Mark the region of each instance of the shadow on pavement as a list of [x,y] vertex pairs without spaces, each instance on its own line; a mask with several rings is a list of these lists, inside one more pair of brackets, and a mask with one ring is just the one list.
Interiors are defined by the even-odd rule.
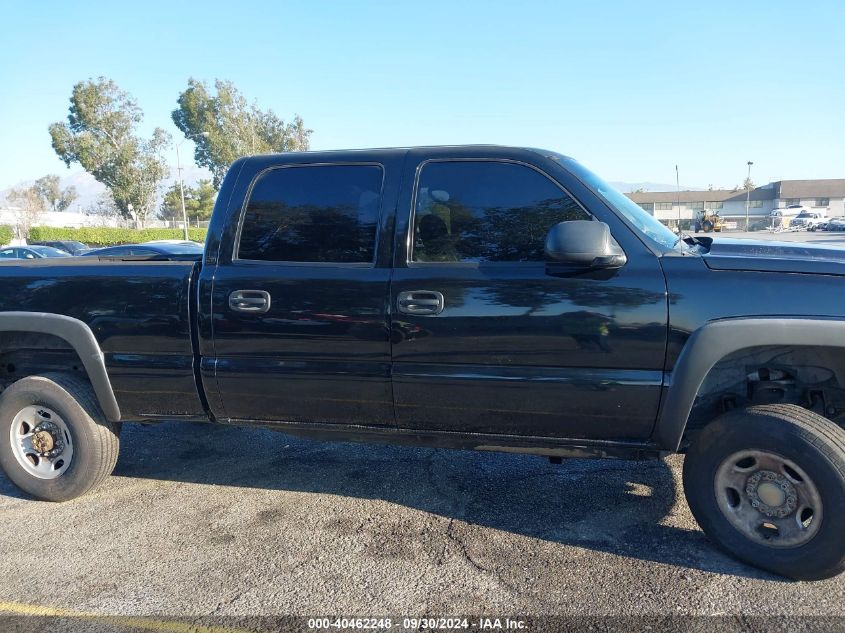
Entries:
[[[146,427],[124,424],[121,455],[114,475],[125,477],[324,494],[364,499],[379,499],[441,516],[533,538],[670,565],[744,577],[782,580],[744,565],[723,554],[698,530],[689,530],[661,524],[677,502],[677,490],[671,469],[664,461],[636,462],[616,460],[565,460],[560,466],[536,456],[347,443],[320,442],[260,429],[169,423]],[[0,495],[20,496],[7,479],[0,476]]]

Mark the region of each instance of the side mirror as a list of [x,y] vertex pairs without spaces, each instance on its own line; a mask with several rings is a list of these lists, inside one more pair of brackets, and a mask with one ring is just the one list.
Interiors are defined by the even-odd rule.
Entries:
[[608,225],[602,222],[586,220],[563,221],[553,226],[548,233],[545,244],[545,254],[550,261],[586,269],[605,269],[622,267],[627,261],[625,254],[612,238]]

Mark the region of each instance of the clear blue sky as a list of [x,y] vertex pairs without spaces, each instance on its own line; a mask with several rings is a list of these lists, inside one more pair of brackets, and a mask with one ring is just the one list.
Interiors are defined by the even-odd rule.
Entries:
[[2,0],[4,28],[0,44],[0,189],[48,173],[69,173],[51,150],[47,124],[64,119],[73,83],[103,74],[134,95],[146,113],[145,127],[162,126],[178,135],[168,116],[188,78],[232,80],[248,98],[286,118],[297,111],[314,130],[314,149],[450,143],[504,143],[548,147],[574,156],[610,180],[674,182],[674,164],[679,163],[683,184],[731,186],[743,180],[746,160],[754,160],[754,180],[845,177],[845,1],[570,2],[494,1],[352,2],[45,2],[31,3]]

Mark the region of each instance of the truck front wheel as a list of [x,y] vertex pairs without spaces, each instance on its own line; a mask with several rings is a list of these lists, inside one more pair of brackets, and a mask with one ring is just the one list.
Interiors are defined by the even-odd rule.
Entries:
[[16,382],[0,394],[0,466],[12,482],[25,492],[38,499],[50,501],[64,501],[80,496],[103,481],[113,470],[118,457],[120,424],[111,424],[101,411],[90,384],[80,378],[58,374],[25,377]]
[[845,460],[845,431],[831,421],[796,405],[764,405],[728,412],[704,428],[689,450],[684,462],[683,477],[685,494],[693,514],[704,531],[722,547],[741,560],[766,570],[798,580],[813,580],[832,577],[845,569]]

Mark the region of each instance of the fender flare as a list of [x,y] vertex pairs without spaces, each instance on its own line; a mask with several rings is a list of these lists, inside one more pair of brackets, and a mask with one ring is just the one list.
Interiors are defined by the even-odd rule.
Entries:
[[54,335],[66,341],[77,353],[86,371],[100,405],[108,420],[112,422],[120,421],[120,410],[105,365],[104,356],[93,333],[86,323],[74,318],[57,314],[37,312],[1,312],[0,317],[0,331],[14,331],[40,333]]
[[754,347],[774,345],[835,347],[845,348],[845,321],[829,318],[732,318],[709,322],[693,332],[684,346],[666,383],[667,390],[652,439],[664,450],[678,451],[696,396],[705,378],[714,365],[730,353]]

